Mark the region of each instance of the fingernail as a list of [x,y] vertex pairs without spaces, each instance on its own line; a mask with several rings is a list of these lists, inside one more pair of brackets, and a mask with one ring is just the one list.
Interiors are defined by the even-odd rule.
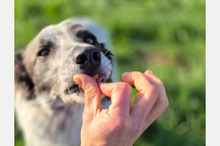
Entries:
[[150,72],[149,70],[150,74],[154,75],[154,74],[151,70]]
[[81,88],[82,86],[82,82],[80,78],[76,75],[74,75],[73,79]]
[[148,70],[145,72],[145,76],[146,75],[150,74],[148,75],[154,75],[154,73],[152,71]]

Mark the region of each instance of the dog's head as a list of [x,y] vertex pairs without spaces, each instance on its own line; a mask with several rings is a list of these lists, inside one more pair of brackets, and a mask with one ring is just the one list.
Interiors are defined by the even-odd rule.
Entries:
[[83,73],[88,75],[92,77],[96,75],[100,78],[104,78],[103,82],[111,82],[112,66],[112,53],[105,48],[104,44],[98,42],[95,35],[90,32],[85,28],[81,25],[73,23],[73,20],[69,19],[57,25],[52,25],[45,28],[32,40],[24,51],[20,51],[15,54],[15,93],[22,90],[29,93],[29,97],[37,97],[45,94],[50,97],[57,98],[61,98],[65,102],[73,102],[71,101],[84,102],[83,94],[83,90],[73,81],[73,76],[78,73]]

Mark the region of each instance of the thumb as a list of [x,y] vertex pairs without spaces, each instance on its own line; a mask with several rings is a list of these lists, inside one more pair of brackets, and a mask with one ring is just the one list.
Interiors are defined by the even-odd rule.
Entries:
[[86,116],[93,117],[97,112],[97,110],[101,109],[101,93],[99,88],[97,84],[94,79],[87,75],[83,74],[76,74],[73,78],[74,81],[84,90],[85,104],[84,110],[84,114],[86,114]]

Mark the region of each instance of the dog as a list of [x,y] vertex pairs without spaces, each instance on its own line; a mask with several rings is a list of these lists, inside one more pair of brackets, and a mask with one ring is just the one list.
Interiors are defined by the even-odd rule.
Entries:
[[[84,91],[73,80],[73,75],[80,73],[86,74],[92,77],[97,76],[102,79],[102,82],[112,82],[113,64],[113,53],[107,49],[104,43],[108,43],[109,36],[101,26],[88,19],[70,18],[56,25],[51,25],[44,28],[27,46],[24,50],[20,50],[15,53],[15,80],[15,107],[19,125],[23,132],[25,143],[29,146],[80,146],[80,134],[82,123],[82,115],[84,107]],[[111,102],[109,97],[103,96],[101,103],[101,108],[108,108]]]

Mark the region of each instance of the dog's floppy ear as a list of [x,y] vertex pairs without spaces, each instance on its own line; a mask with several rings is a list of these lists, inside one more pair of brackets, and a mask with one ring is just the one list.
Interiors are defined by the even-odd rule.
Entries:
[[29,75],[26,70],[25,64],[23,62],[23,53],[24,51],[22,50],[20,50],[16,52],[15,55],[14,72],[15,73],[14,76],[15,87],[14,90],[15,88],[15,93],[17,92],[21,92],[23,94],[24,92],[28,92],[33,89],[34,85]]

